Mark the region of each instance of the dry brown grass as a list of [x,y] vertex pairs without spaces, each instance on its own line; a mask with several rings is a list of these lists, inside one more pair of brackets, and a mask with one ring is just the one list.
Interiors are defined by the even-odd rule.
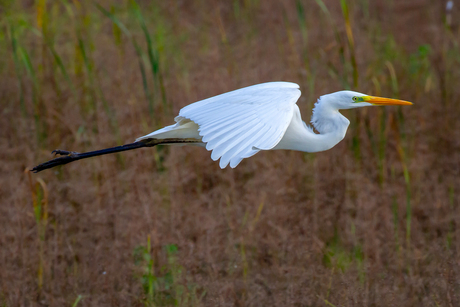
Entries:
[[[285,80],[299,83],[304,93],[298,103],[307,122],[316,97],[351,84],[350,51],[339,1],[325,1],[341,40],[337,40],[328,18],[314,0],[294,2],[260,1],[199,1],[140,3],[142,12],[159,52],[161,74],[151,74],[143,33],[128,1],[119,1],[111,12],[128,27],[142,49],[149,88],[153,93],[154,113],[151,117],[134,46],[122,32],[118,41],[112,21],[90,2],[50,3],[11,2],[0,9],[2,29],[0,59],[1,134],[0,231],[0,306],[127,306],[132,305],[259,306],[460,306],[460,86],[460,63],[458,10],[453,10],[454,23],[447,27],[443,25],[444,4],[431,1],[348,1],[359,76],[357,91],[396,97],[415,102],[414,107],[345,111],[353,123],[345,140],[330,151],[317,154],[294,152],[264,152],[242,162],[236,169],[221,170],[204,149],[189,147],[155,148],[90,159],[29,176],[24,170],[50,158],[49,152],[56,148],[85,151],[127,143],[170,122],[180,108],[194,101],[237,88],[266,81]],[[45,43],[24,22],[51,38],[71,81],[73,91]],[[16,69],[11,35],[13,26],[18,45],[29,53],[36,77],[36,85],[21,54]],[[89,66],[85,65],[78,41],[79,34],[86,48]],[[159,95],[160,80],[164,87],[166,106]],[[428,45],[431,51],[426,56],[418,47]],[[21,87],[25,109],[20,107]],[[109,11],[112,3],[100,2]],[[345,62],[341,62],[341,45]]]

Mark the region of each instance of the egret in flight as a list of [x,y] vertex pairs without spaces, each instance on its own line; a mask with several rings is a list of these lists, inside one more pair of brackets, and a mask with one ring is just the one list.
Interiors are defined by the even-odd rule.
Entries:
[[270,82],[251,86],[236,90],[196,102],[182,108],[175,120],[175,124],[160,129],[139,138],[133,143],[105,149],[83,153],[61,150],[52,151],[59,157],[34,167],[32,171],[37,172],[60,165],[86,158],[145,147],[152,147],[158,145],[191,144],[205,147],[208,151],[212,151],[211,158],[215,161],[220,158],[219,164],[222,169],[229,165],[233,169],[245,158],[250,157],[263,150],[294,150],[306,152],[318,152],[330,149],[344,138],[350,121],[339,112],[340,109],[349,109],[370,106],[393,105],[412,105],[407,101],[377,97],[351,91],[341,91],[321,96],[315,104],[311,120],[312,128],[302,120],[299,108],[296,103],[301,94],[298,84],[287,82]]

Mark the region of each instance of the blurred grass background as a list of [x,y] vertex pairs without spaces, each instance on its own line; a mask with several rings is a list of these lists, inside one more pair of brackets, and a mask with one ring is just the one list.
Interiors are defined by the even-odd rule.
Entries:
[[[255,0],[197,1],[25,1],[0,0],[0,100],[2,116],[0,123],[1,160],[0,205],[0,306],[449,306],[460,306],[460,195],[460,64],[458,6],[446,11],[446,1],[412,0],[404,1],[334,0],[259,1]],[[204,149],[189,147],[159,147],[81,161],[31,176],[26,170],[48,159],[53,148],[85,151],[120,145],[172,122],[180,108],[194,101],[252,84],[281,80],[298,82],[303,92],[298,104],[307,123],[315,100],[322,94],[345,89],[413,101],[415,106],[403,108],[371,108],[342,112],[352,121],[346,139],[330,151],[316,154],[282,151],[260,153],[233,169],[221,170]]]

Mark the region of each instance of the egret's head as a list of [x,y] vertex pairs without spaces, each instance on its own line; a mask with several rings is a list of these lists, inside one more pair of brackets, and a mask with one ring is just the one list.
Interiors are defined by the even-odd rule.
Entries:
[[329,94],[328,94],[321,97],[321,100],[325,102],[338,109],[346,109],[357,108],[367,106],[394,105],[412,105],[412,103],[407,101],[371,96],[357,92],[351,91],[341,91]]

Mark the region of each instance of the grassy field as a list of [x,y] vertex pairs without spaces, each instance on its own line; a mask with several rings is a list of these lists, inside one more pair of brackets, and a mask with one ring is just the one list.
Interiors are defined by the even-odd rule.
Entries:
[[[2,118],[0,122],[0,306],[433,306],[460,307],[460,7],[446,12],[445,1],[413,0],[408,1],[330,0],[264,1],[259,0],[197,1],[22,1],[4,0],[0,2],[0,99]],[[192,102],[252,84],[281,80],[300,83],[303,94],[298,103],[305,121],[309,121],[312,106],[320,95],[343,89],[413,101],[413,107],[369,108],[342,112],[352,121],[345,140],[328,152],[313,154],[286,151],[262,152],[242,162],[236,169],[221,170],[205,149],[190,147],[158,147],[85,160],[33,175],[26,170],[49,159],[54,148],[85,151],[125,144],[173,121],[180,108]]]

